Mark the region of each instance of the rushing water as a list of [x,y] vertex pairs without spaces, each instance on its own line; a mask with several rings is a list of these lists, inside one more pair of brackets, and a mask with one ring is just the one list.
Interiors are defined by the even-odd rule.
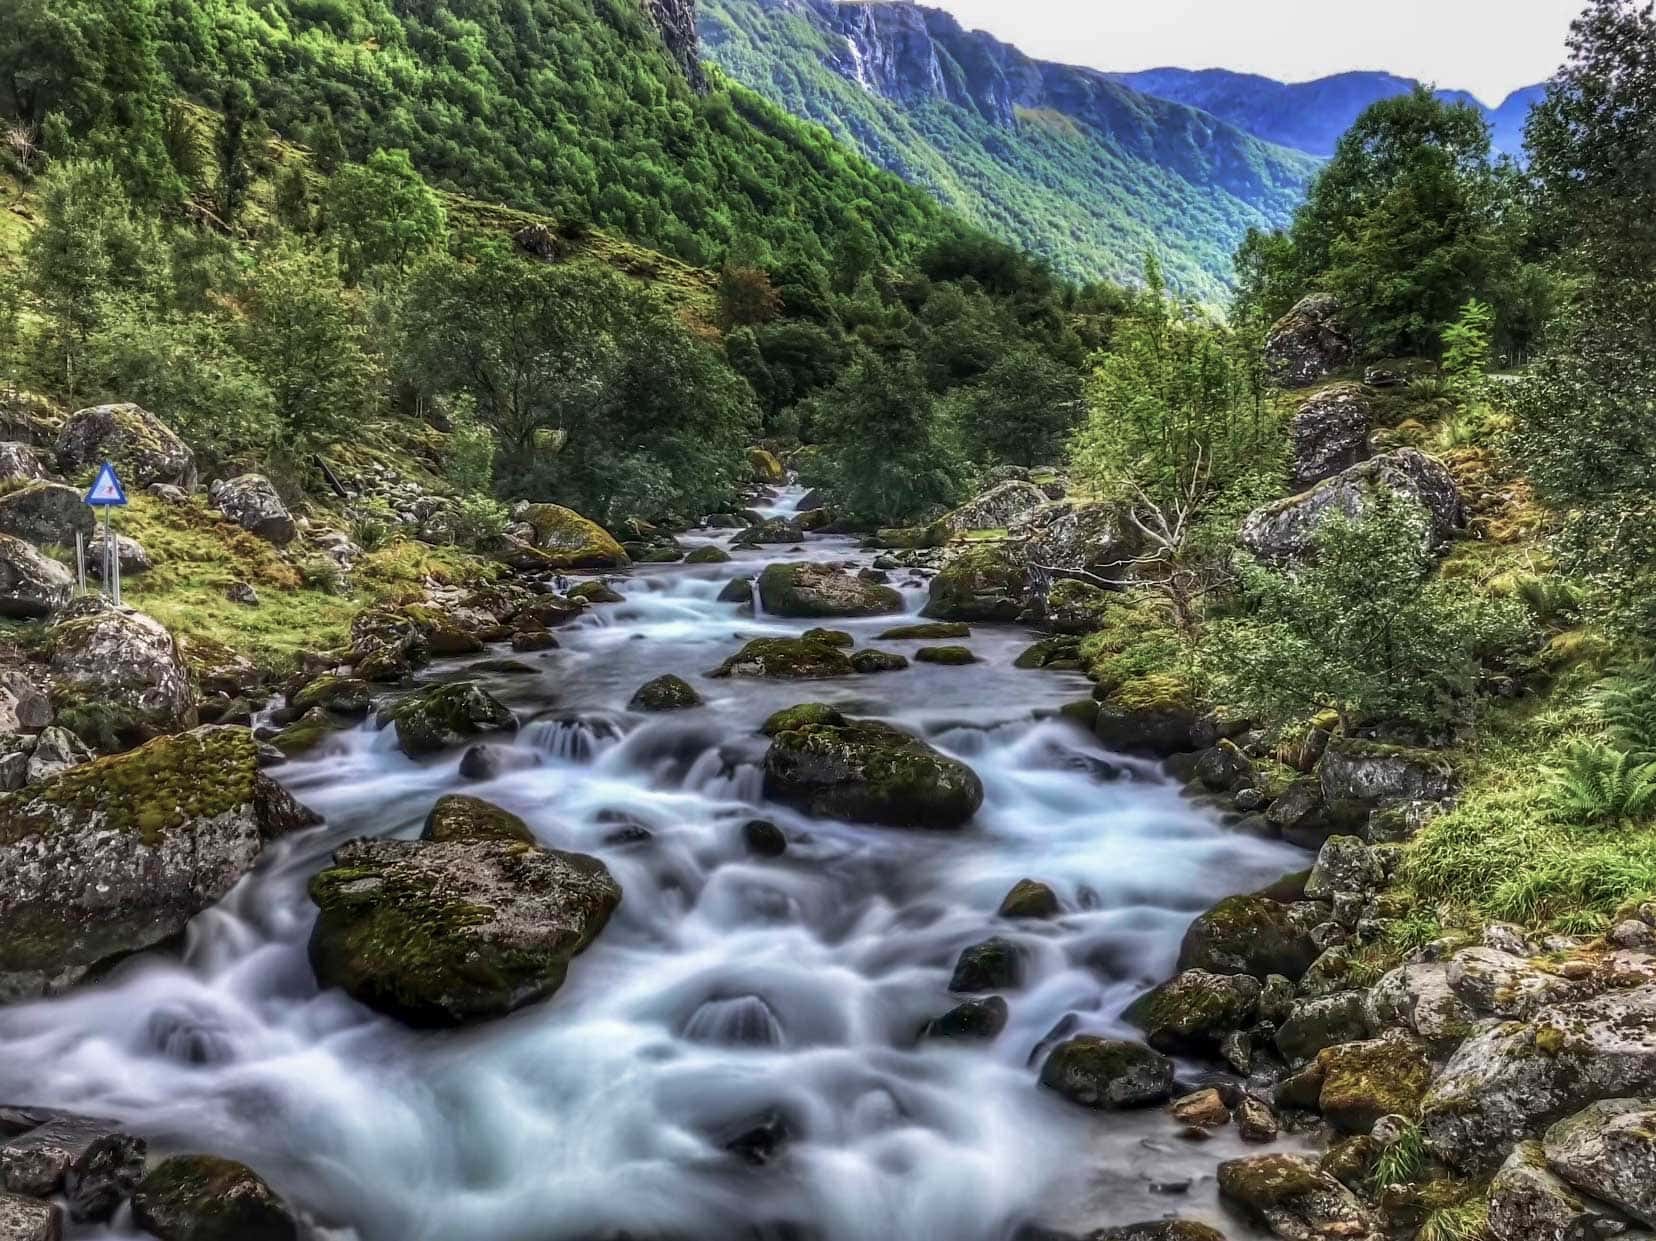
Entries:
[[[1226,832],[1147,767],[1106,754],[1072,725],[1039,717],[1089,688],[1080,676],[1013,669],[1029,632],[980,626],[970,643],[983,662],[800,685],[704,677],[748,637],[801,632],[809,623],[744,614],[714,598],[729,576],[781,558],[866,560],[847,539],[813,538],[806,551],[741,551],[732,565],[641,567],[619,586],[627,598],[560,632],[563,649],[526,657],[538,674],[484,678],[527,722],[513,744],[521,765],[489,784],[460,779],[457,754],[415,763],[369,726],[338,735],[320,755],[277,772],[328,824],[283,843],[223,903],[193,921],[181,957],[152,953],[65,997],[0,1011],[0,1097],[121,1117],[162,1149],[203,1149],[242,1157],[339,1236],[374,1241],[595,1241],[600,1238],[1002,1241],[1027,1220],[1080,1229],[1180,1213],[1216,1220],[1211,1169],[1236,1147],[1229,1131],[1203,1145],[1181,1142],[1165,1113],[1092,1114],[1037,1087],[1033,1054],[1066,1016],[1076,1032],[1121,1033],[1120,1010],[1172,967],[1183,928],[1202,907],[1296,867],[1293,850]],[[618,913],[554,999],[460,1033],[411,1032],[314,983],[303,950],[314,917],[304,885],[340,841],[359,834],[414,836],[435,797],[461,788],[521,813],[545,844],[602,856],[626,892]],[[771,710],[814,698],[901,723],[976,768],[987,790],[984,807],[968,831],[930,834],[807,820],[762,799],[757,725]],[[993,1044],[918,1043],[917,1028],[958,1001],[945,988],[959,949],[992,933],[1016,939],[1028,962],[1006,1031]],[[664,671],[686,676],[709,699],[706,708],[645,719],[624,709],[633,690]],[[1052,923],[999,923],[993,913],[1006,890],[1026,875],[1052,884],[1067,912]],[[740,825],[761,814],[788,833],[786,856],[761,862],[745,851]],[[724,1149],[757,1126],[781,1141],[760,1167]],[[863,646],[903,617],[845,623]],[[898,574],[911,613],[925,598],[917,577]],[[770,511],[790,512],[800,493],[787,489]],[[462,661],[431,669],[432,678],[463,674]]]

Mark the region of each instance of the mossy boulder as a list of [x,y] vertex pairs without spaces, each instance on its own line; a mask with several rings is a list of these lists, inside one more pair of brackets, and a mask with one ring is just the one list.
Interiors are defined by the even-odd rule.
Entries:
[[440,797],[428,814],[420,839],[439,842],[478,840],[504,840],[535,844],[535,839],[527,824],[518,816],[483,799],[465,795],[451,794]]
[[1013,989],[1021,984],[1023,973],[1023,956],[1016,944],[1004,937],[996,936],[964,948],[958,958],[948,986],[949,991],[960,993],[981,993]]
[[1339,300],[1329,293],[1312,293],[1301,299],[1270,328],[1264,344],[1265,371],[1278,383],[1289,388],[1308,387],[1351,365],[1356,357],[1357,344]]
[[58,468],[73,479],[94,470],[104,459],[113,462],[129,490],[167,483],[189,491],[198,481],[196,462],[190,448],[162,421],[136,404],[122,403],[86,408],[71,414],[58,433],[55,449]]
[[625,597],[604,582],[597,579],[580,583],[568,590],[568,597],[572,599],[581,599],[590,604],[616,604],[625,602]]
[[1173,1096],[1174,1062],[1143,1044],[1088,1035],[1073,1038],[1056,1046],[1047,1056],[1040,1073],[1040,1083],[1073,1102],[1089,1108],[1115,1110],[1153,1106]]
[[1376,803],[1398,801],[1440,800],[1449,796],[1457,785],[1453,765],[1440,753],[1357,739],[1335,738],[1329,742],[1317,771],[1324,803],[1331,805],[1347,802]]
[[1117,687],[1100,702],[1094,725],[1095,736],[1107,748],[1118,752],[1163,758],[1193,750],[1191,732],[1197,717],[1189,688],[1180,677],[1154,674],[1133,679]]
[[89,704],[120,715],[125,724],[123,732],[164,732],[189,727],[195,723],[194,693],[183,654],[170,632],[156,620],[131,608],[117,608],[100,597],[85,597],[63,610],[47,634],[53,701],[60,711]]
[[735,577],[724,584],[716,598],[716,602],[741,604],[751,607],[753,602],[753,579],[749,577]]
[[1218,1169],[1219,1196],[1279,1237],[1303,1241],[1364,1241],[1379,1234],[1361,1199],[1309,1156],[1286,1154],[1264,1154],[1223,1162]]
[[247,531],[278,546],[286,546],[298,536],[297,524],[272,483],[261,474],[249,473],[212,484],[210,495],[212,504],[229,519]]
[[703,699],[689,683],[676,675],[666,674],[643,685],[634,694],[628,703],[630,710],[643,712],[658,712],[693,708],[703,705]]
[[1178,963],[1179,970],[1204,970],[1212,973],[1249,975],[1262,981],[1274,973],[1296,980],[1303,976],[1319,952],[1309,933],[1298,925],[1287,906],[1258,895],[1236,895],[1223,900],[1194,920],[1182,940]]
[[944,666],[962,666],[978,662],[976,655],[967,647],[956,645],[948,646],[922,647],[915,652],[914,659],[918,662]]
[[1119,603],[1120,595],[1095,585],[1072,579],[1062,579],[1053,583],[1046,595],[1044,613],[1045,624],[1060,634],[1079,636],[1092,632],[1099,627],[1107,611]]
[[286,697],[290,706],[303,712],[319,707],[346,717],[363,717],[371,710],[373,702],[373,689],[366,681],[353,677],[325,673],[310,680]]
[[712,545],[707,545],[689,552],[684,558],[684,563],[697,565],[704,564],[717,564],[729,562],[732,558],[729,553],[722,548]]
[[1003,1031],[1009,1018],[1009,1008],[1004,998],[992,995],[979,999],[966,1000],[942,1015],[927,1022],[921,1031],[921,1038],[959,1040],[993,1040]]
[[804,640],[817,642],[836,647],[846,649],[854,647],[855,640],[852,634],[847,631],[823,628],[807,629],[801,636]]
[[159,944],[179,932],[191,917],[223,896],[255,862],[268,842],[317,819],[259,771],[257,745],[248,729],[207,727],[153,741],[139,749],[75,766],[32,788],[0,796],[0,976],[0,1000],[49,993],[73,984],[102,962]]
[[973,634],[969,624],[957,622],[931,622],[896,627],[880,633],[877,640],[886,641],[940,641],[968,638]]
[[767,638],[753,640],[707,675],[715,678],[736,677],[800,680],[837,678],[855,674],[850,659],[839,649],[822,643],[786,638]]
[[760,601],[766,612],[776,616],[811,618],[857,618],[900,612],[903,607],[902,595],[890,587],[864,580],[852,573],[831,566],[807,562],[773,564],[764,569],[759,578]]
[[[1027,670],[1084,671],[1085,663],[1080,651],[1080,639],[1061,635],[1040,640],[1024,650],[1014,661],[1014,667]],[[1096,705],[1093,713],[1096,718]]]
[[1174,1218],[1143,1222],[1102,1229],[1088,1235],[1088,1241],[1226,1241],[1225,1235],[1211,1226],[1200,1222]]
[[298,1241],[298,1225],[280,1197],[251,1169],[241,1163],[209,1155],[174,1155],[153,1168],[139,1185],[133,1197],[133,1218],[139,1228],[163,1241]]
[[856,652],[850,657],[853,668],[858,674],[875,674],[903,670],[909,666],[909,660],[901,654],[872,648],[868,648]]
[[1365,1038],[1369,1033],[1367,993],[1358,989],[1294,1000],[1285,1019],[1281,1021],[1274,1040],[1278,1051],[1289,1065],[1297,1067],[1309,1061],[1325,1048]]
[[271,740],[271,744],[287,758],[298,758],[313,751],[339,728],[339,721],[322,707],[314,707],[286,725]]
[[1602,1100],[1549,1128],[1543,1140],[1544,1154],[1551,1167],[1572,1185],[1646,1225],[1656,1226],[1656,1098]]
[[598,524],[565,507],[549,503],[523,503],[513,510],[514,519],[530,526],[534,531],[533,547],[541,553],[540,560],[546,567],[563,570],[606,570],[626,567],[631,560],[618,541]]
[[1184,971],[1154,989],[1131,1006],[1126,1017],[1145,1031],[1148,1042],[1155,1049],[1172,1055],[1214,1055],[1227,1035],[1251,1025],[1256,1017],[1262,984],[1251,976],[1219,974],[1194,969]]
[[1348,1133],[1366,1132],[1384,1115],[1416,1116],[1432,1078],[1431,1067],[1424,1049],[1412,1039],[1394,1032],[1383,1038],[1340,1044],[1319,1051],[1315,1063],[1322,1080],[1318,1108],[1331,1126]]
[[999,546],[982,546],[967,549],[948,562],[932,580],[922,615],[935,620],[965,622],[1013,622],[1025,611],[1029,597],[1028,569],[1013,553]]
[[86,541],[90,550],[96,524],[92,509],[84,503],[80,492],[74,488],[57,483],[38,481],[0,495],[0,532],[39,546],[57,546],[72,549],[78,532]]
[[517,728],[517,721],[511,711],[475,682],[463,681],[439,686],[420,692],[398,703],[390,710],[389,721],[395,728],[400,748],[411,756],[425,755],[463,744],[480,735]]
[[773,453],[762,447],[756,446],[748,450],[747,456],[753,482],[773,486],[780,485],[786,482],[786,471],[781,462]]
[[737,547],[753,547],[767,545],[791,545],[800,543],[804,537],[804,531],[799,524],[779,517],[758,520],[732,538],[731,545]]
[[764,763],[766,795],[798,806],[813,815],[898,827],[953,829],[966,824],[982,804],[983,788],[976,774],[965,764],[945,756],[911,734],[882,722],[838,718],[790,726],[775,732]]
[[1016,919],[1048,919],[1056,917],[1062,910],[1057,894],[1048,884],[1026,877],[1018,882],[1006,893],[997,911],[997,917]]
[[366,1005],[415,1027],[450,1026],[500,1016],[555,993],[564,980],[571,961],[598,935],[621,900],[621,889],[597,858],[549,850],[518,840],[491,837],[443,840],[354,840],[335,852],[333,865],[312,878],[309,894],[320,910],[308,950],[319,984],[340,987]]

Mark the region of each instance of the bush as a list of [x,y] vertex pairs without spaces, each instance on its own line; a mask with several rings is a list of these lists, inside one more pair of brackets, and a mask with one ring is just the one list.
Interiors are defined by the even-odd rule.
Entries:
[[454,512],[454,531],[456,541],[463,546],[486,548],[499,542],[510,522],[510,510],[508,506],[487,496],[473,495],[461,499]]

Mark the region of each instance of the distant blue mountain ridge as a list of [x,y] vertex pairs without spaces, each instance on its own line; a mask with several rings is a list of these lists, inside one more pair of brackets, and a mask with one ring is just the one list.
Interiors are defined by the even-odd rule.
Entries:
[[[1195,70],[1171,67],[1108,75],[1140,93],[1199,108],[1259,138],[1322,158],[1331,155],[1338,139],[1370,104],[1415,89],[1415,80],[1383,72],[1352,71],[1301,83],[1288,83],[1257,75],[1222,69]],[[1465,91],[1438,90],[1439,97],[1475,107],[1490,122],[1495,150],[1522,159],[1523,129],[1530,110],[1544,95],[1544,84],[1517,89],[1493,109]]]

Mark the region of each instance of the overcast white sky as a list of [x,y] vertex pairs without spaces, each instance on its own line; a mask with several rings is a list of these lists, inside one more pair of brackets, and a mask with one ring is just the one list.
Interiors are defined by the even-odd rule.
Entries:
[[1350,69],[1382,69],[1449,88],[1469,90],[1492,105],[1517,87],[1547,79],[1561,62],[1569,23],[1585,6],[1582,0],[1357,0],[921,0],[950,11],[967,26],[984,29],[1039,58],[1121,71],[1172,65],[1191,68],[1224,67],[1296,82]]

